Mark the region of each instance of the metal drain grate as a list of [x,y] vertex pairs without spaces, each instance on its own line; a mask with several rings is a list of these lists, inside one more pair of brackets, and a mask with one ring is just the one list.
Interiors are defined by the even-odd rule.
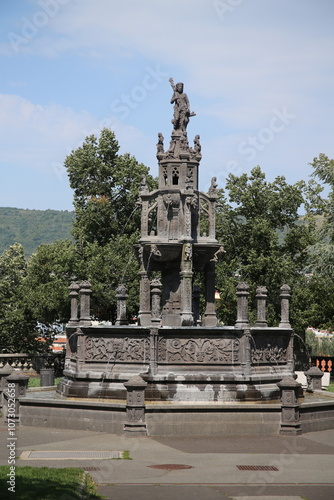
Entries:
[[160,465],[154,465],[148,466],[148,467],[156,469],[171,470],[179,470],[190,469],[194,467],[192,466],[180,464],[162,464]]
[[274,466],[270,466],[252,465],[237,465],[237,467],[239,470],[250,471],[276,471],[280,470],[276,467]]
[[98,460],[101,459],[119,459],[123,458],[123,451],[29,451],[21,453],[21,459],[48,460],[62,460],[71,459],[75,460],[94,459]]
[[76,467],[76,469],[81,469],[85,471],[86,472],[96,471],[100,471],[101,469],[98,467],[88,467],[82,466],[84,467]]

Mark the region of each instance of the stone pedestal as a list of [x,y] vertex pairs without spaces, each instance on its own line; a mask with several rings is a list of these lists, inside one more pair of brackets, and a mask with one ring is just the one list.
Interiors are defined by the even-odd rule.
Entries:
[[314,366],[309,369],[309,370],[305,372],[305,375],[307,379],[307,392],[312,392],[316,390],[322,390],[322,381],[323,373],[319,368]]
[[249,328],[248,311],[248,305],[249,287],[245,282],[240,282],[237,286],[237,319],[235,325],[236,328]]
[[279,325],[280,328],[291,328],[291,326],[289,320],[289,302],[291,297],[290,293],[291,289],[290,289],[289,285],[285,284],[280,288],[281,294],[280,292],[281,302],[281,321]]
[[92,291],[91,283],[88,281],[84,281],[80,283],[80,288],[79,292],[80,296],[80,325],[85,326],[91,326],[90,303],[90,298]]
[[127,325],[128,321],[126,311],[126,302],[128,298],[127,287],[126,289],[125,285],[121,284],[122,285],[119,285],[116,291],[117,307],[117,314],[116,325]]
[[281,392],[281,424],[279,433],[282,435],[296,435],[301,434],[302,431],[300,425],[300,416],[299,411],[300,405],[298,401],[298,394],[301,387],[301,384],[297,382],[293,377],[287,377],[277,384]]
[[264,286],[260,286],[256,289],[257,309],[257,320],[255,324],[255,326],[260,327],[267,327],[268,325],[266,319],[266,310],[267,292],[267,288]]
[[126,420],[123,427],[124,432],[140,435],[147,435],[147,430],[145,420],[145,390],[147,383],[139,376],[137,376],[124,383],[124,385],[127,391],[126,414]]
[[7,382],[7,378],[14,370],[7,362],[6,365],[1,369],[0,370],[0,409],[3,405],[3,398],[4,392],[6,388]]
[[79,291],[80,287],[77,282],[72,282],[70,286],[68,288],[70,292],[69,294],[71,301],[71,317],[69,321],[69,325],[74,325],[78,324],[78,303]]
[[25,397],[29,379],[29,377],[25,375],[19,370],[14,370],[10,375],[6,377],[6,387],[4,391],[4,406],[3,404],[4,412],[3,410],[4,415],[5,423],[12,422],[20,423],[20,406],[19,401],[21,397]]

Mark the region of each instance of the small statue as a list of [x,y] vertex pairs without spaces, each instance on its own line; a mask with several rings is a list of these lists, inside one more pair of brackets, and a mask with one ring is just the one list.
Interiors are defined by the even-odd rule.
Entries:
[[208,192],[210,196],[211,195],[215,195],[217,191],[217,187],[218,185],[216,181],[217,181],[217,179],[216,177],[212,177],[211,181],[211,185]]
[[215,262],[216,263],[218,262],[219,254],[226,253],[224,247],[222,246],[220,246],[218,250],[215,253],[212,259],[211,258],[211,262]]
[[171,104],[174,104],[174,117],[172,121],[173,127],[174,130],[186,134],[186,129],[189,122],[189,116],[195,116],[196,113],[190,112],[190,106],[187,94],[183,92],[184,84],[180,82],[175,85],[173,80],[171,77],[169,80],[171,84],[172,88],[174,92],[171,100]]
[[201,154],[201,148],[200,139],[200,135],[196,135],[194,139],[194,152],[197,154]]
[[157,155],[161,155],[164,154],[164,138],[162,134],[163,133],[158,133],[157,153]]
[[140,184],[140,192],[148,191],[148,188],[146,180],[146,175],[144,174],[142,174]]
[[116,290],[116,294],[119,295],[127,295],[127,289],[125,285],[124,284],[120,284],[117,288]]
[[185,260],[188,261],[191,259],[192,255],[192,247],[190,243],[187,243],[185,247]]

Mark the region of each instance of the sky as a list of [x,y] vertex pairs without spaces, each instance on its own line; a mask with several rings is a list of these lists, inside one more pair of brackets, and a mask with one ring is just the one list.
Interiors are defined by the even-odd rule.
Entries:
[[216,176],[219,187],[224,187],[228,175],[248,173],[259,164],[270,183],[276,176],[284,176],[289,184],[309,179],[312,171],[309,163],[322,152],[334,159],[333,91],[334,87],[334,33],[333,26],[334,4],[332,0],[23,0],[0,0],[0,165],[1,169],[0,206],[33,209],[73,210],[73,196],[63,164],[67,155],[80,146],[88,135],[98,135],[105,125],[114,131],[122,153],[128,152],[150,168],[152,175],[157,175],[156,144],[159,131],[163,134],[168,145],[172,128],[171,88],[169,78],[183,82],[194,115],[188,126],[189,143],[199,133],[203,156],[200,167],[200,190],[207,191],[212,177]]

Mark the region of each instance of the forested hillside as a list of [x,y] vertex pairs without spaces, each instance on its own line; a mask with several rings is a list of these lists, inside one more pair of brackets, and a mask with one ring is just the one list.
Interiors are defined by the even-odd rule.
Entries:
[[74,212],[51,210],[29,210],[5,207],[0,209],[0,255],[11,245],[15,243],[21,243],[24,248],[26,256],[28,256],[35,252],[40,244],[44,243],[48,244],[60,239],[72,239],[71,232],[74,216]]

